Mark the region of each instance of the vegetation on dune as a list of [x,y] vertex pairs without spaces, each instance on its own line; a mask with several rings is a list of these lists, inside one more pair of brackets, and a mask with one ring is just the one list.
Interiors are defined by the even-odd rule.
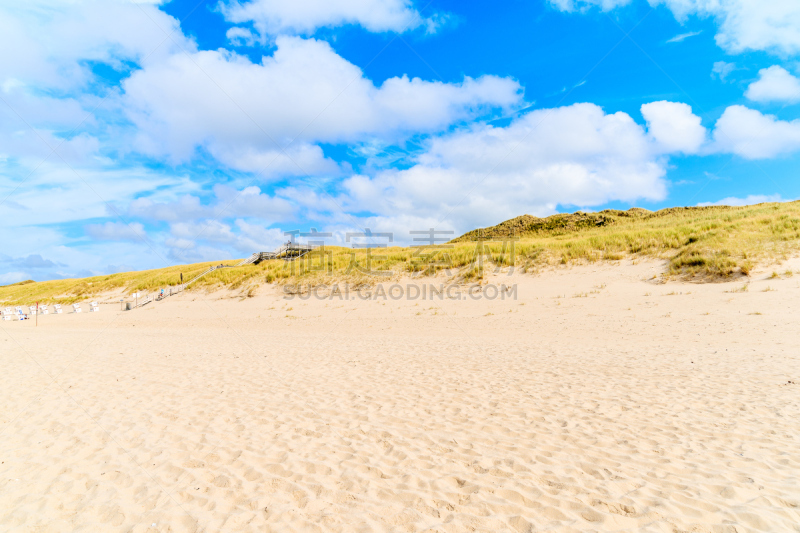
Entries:
[[[527,215],[515,218],[493,227],[472,231],[446,245],[427,248],[358,249],[327,247],[294,262],[276,260],[240,267],[220,269],[206,276],[191,286],[191,290],[232,289],[251,295],[257,286],[267,283],[296,284],[349,283],[353,285],[372,284],[404,274],[426,276],[443,273],[455,282],[474,282],[482,279],[492,270],[513,266],[525,272],[549,266],[600,261],[613,261],[636,256],[662,258],[668,261],[667,275],[702,281],[719,281],[749,274],[755,264],[785,259],[800,249],[800,201],[740,207],[671,208],[656,212],[635,208],[627,211],[608,210],[596,213],[577,213],[538,218]],[[0,288],[0,305],[26,305],[36,301],[69,303],[118,289],[129,293],[179,285],[182,272],[186,281],[219,261],[87,278],[34,283],[29,281]],[[235,260],[222,263],[231,266]]]
[[[562,264],[576,261],[617,260],[627,256],[641,255],[669,259],[668,274],[703,281],[719,281],[738,275],[748,275],[756,263],[786,258],[800,249],[800,202],[763,204],[741,207],[722,206],[671,208],[653,212],[637,208],[626,211],[610,210],[593,213],[560,214],[545,218],[538,218],[527,215],[510,220],[494,227],[475,230],[455,240],[462,243],[482,238],[499,239],[513,237],[518,239],[517,252],[523,259],[530,258],[532,251],[540,253],[540,262],[550,263],[560,255]],[[537,261],[527,261],[524,266],[536,266]]]
[[[210,267],[221,263],[219,262],[184,265],[144,271],[122,273],[78,279],[65,279],[40,282],[28,281],[6,286],[0,288],[0,306],[29,305],[34,302],[67,304],[88,299],[98,294],[119,290],[129,293],[179,285],[180,281],[180,274],[183,273],[185,282]],[[222,264],[233,264],[233,261],[223,261]]]

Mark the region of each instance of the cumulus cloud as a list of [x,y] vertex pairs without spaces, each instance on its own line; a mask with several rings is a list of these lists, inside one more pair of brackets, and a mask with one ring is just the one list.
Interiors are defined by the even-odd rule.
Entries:
[[213,243],[220,246],[231,248],[242,254],[247,255],[255,251],[270,251],[286,240],[282,231],[274,228],[270,229],[257,224],[253,224],[241,219],[235,220],[234,226],[218,220],[207,219],[194,222],[179,222],[172,224],[170,228],[171,238],[166,240],[166,244],[171,248],[170,255],[175,256],[195,253],[205,245],[197,245],[198,242]]
[[[0,230],[0,242],[31,262],[12,267],[16,274],[40,271],[64,275],[34,251],[70,264],[70,273],[88,266],[99,272],[113,255],[115,262],[140,268],[160,259],[159,253],[136,241],[151,221],[164,222],[169,232],[152,235],[175,261],[218,259],[272,248],[285,238],[280,230],[263,227],[303,220],[320,221],[339,236],[359,225],[383,232],[450,225],[461,231],[523,213],[552,214],[561,206],[591,207],[611,201],[661,200],[666,196],[665,176],[670,154],[727,151],[751,158],[770,157],[800,149],[800,125],[739,106],[729,107],[717,123],[711,146],[699,118],[684,103],[654,102],[641,107],[646,127],[624,113],[607,113],[593,103],[533,111],[500,128],[483,122],[500,111],[518,110],[524,103],[521,87],[514,79],[486,75],[449,84],[399,76],[375,84],[359,67],[338,55],[327,42],[289,34],[311,35],[317,28],[356,23],[371,31],[402,31],[419,16],[410,0],[271,1],[229,2],[222,8],[228,19],[242,25],[229,30],[228,39],[242,45],[275,43],[275,52],[259,61],[225,50],[200,51],[175,20],[152,3],[35,0],[0,6],[0,46],[20,53],[0,56],[0,90],[6,100],[36,127],[33,132],[13,117],[0,125],[0,142],[9,168],[33,169],[54,144],[80,176],[48,159],[14,196],[13,222]],[[716,17],[721,23],[718,41],[732,51],[748,49],[790,50],[790,30],[765,41],[759,32],[742,37],[733,21],[741,0],[711,2],[666,0],[676,14]],[[217,186],[209,191],[211,179],[193,181],[173,168],[158,172],[125,164],[128,154],[138,162],[143,154],[149,163],[212,161],[210,169],[237,170],[284,182],[280,188]],[[320,148],[323,143],[363,146],[400,145],[414,135],[424,146],[420,154],[403,151],[407,164],[367,164],[363,175],[354,175]],[[578,11],[594,6],[608,11],[628,0],[551,0],[558,9]],[[86,229],[79,251],[57,228],[65,224]],[[91,69],[99,63],[124,81],[105,84]],[[331,196],[305,185],[305,174],[325,179]],[[15,188],[20,177],[0,182],[0,198]],[[116,208],[138,221],[128,225],[116,221]],[[84,117],[87,131],[65,136]],[[751,94],[765,94],[762,75]],[[122,172],[110,158],[119,155],[126,168]],[[247,182],[233,171],[230,183]],[[722,79],[730,70],[719,68]]]
[[185,195],[170,201],[157,201],[150,198],[140,198],[132,201],[126,212],[131,216],[153,220],[172,222],[179,221],[191,221],[207,218],[242,217],[256,218],[271,223],[291,218],[295,211],[295,205],[287,199],[263,193],[259,187],[251,186],[238,190],[226,185],[217,184],[212,188],[214,199],[203,205],[197,196]]
[[537,110],[515,120],[507,127],[479,125],[433,140],[428,151],[410,169],[382,171],[374,177],[356,176],[346,180],[347,205],[388,217],[402,216],[423,223],[431,219],[448,218],[459,231],[497,221],[517,213],[550,214],[560,205],[592,206],[611,201],[659,200],[665,197],[666,148],[625,113],[608,114],[594,104],[576,104],[568,107]]
[[663,101],[644,104],[641,108],[641,112],[648,124],[648,133],[662,146],[665,153],[683,152],[687,154],[696,153],[706,140],[706,130],[701,124],[701,119],[692,113],[692,108],[688,104]]
[[265,44],[266,42],[264,38],[253,33],[250,29],[241,27],[233,27],[226,31],[226,36],[231,43],[236,46],[254,46],[256,43]]
[[[739,53],[748,50],[759,50],[775,52],[784,55],[800,53],[800,2],[790,0],[647,0],[652,6],[665,5],[679,21],[684,22],[691,16],[703,18],[714,18],[719,26],[715,39],[718,45],[728,52]],[[630,4],[630,0],[550,0],[550,4],[563,11],[585,11],[592,7],[598,7],[605,11]]]
[[171,225],[171,232],[175,237],[185,240],[196,240],[200,234],[204,240],[215,242],[232,242],[235,238],[230,226],[217,220],[205,220],[201,222],[178,222]]
[[790,153],[800,149],[800,120],[788,121],[779,120],[773,115],[765,115],[759,112],[740,105],[729,106],[717,121],[713,135],[717,151],[733,153],[748,159],[758,159],[769,158]]
[[759,102],[785,102],[792,103],[800,101],[800,80],[781,67],[776,65],[759,71],[759,79],[749,85],[745,95],[748,99]]
[[653,5],[664,4],[673,12],[679,21],[684,21],[688,16],[711,17],[717,20],[719,27],[716,37],[717,44],[728,52],[739,53],[748,50],[766,50],[786,54],[800,53],[800,3],[792,0],[775,0],[771,1],[755,0],[648,0]]
[[203,146],[222,161],[236,168],[251,170],[283,153],[279,149],[296,138],[298,145],[276,164],[286,172],[297,174],[330,171],[335,165],[325,159],[321,151],[307,143],[356,141],[371,136],[396,136],[401,133],[438,131],[457,121],[497,108],[508,108],[521,102],[521,90],[517,81],[488,75],[475,79],[467,77],[460,83],[431,82],[404,77],[390,78],[377,88],[360,69],[336,54],[327,42],[293,37],[279,37],[274,55],[255,63],[242,56],[222,51],[203,51],[191,55],[179,54],[162,63],[137,71],[123,83],[130,116],[140,131],[139,148],[150,155],[168,155],[178,160],[186,160],[197,146]]
[[128,223],[120,222],[107,222],[103,224],[90,224],[85,227],[85,231],[91,237],[98,240],[111,241],[137,241],[146,238],[146,233],[142,224],[135,222]]
[[[31,0],[24,2],[6,2],[0,5],[0,49],[16,51],[0,55],[0,82],[6,84],[12,79],[23,85],[36,84],[66,90],[83,86],[93,78],[90,62],[101,62],[120,68],[124,61],[158,60],[181,49],[194,50],[194,43],[180,32],[179,22],[159,9],[153,2],[132,3],[126,0],[78,0],[67,2],[56,0]],[[165,32],[172,33],[172,39],[165,41]]]
[[649,0],[652,5],[664,4],[673,12],[678,20],[682,21],[692,14],[701,17],[713,17],[719,25],[716,37],[717,44],[727,52],[738,53],[748,50],[767,50],[789,55],[800,52],[800,3],[790,0],[776,0],[768,2],[761,0]]
[[[215,199],[205,203],[190,195],[165,203],[142,198],[132,202],[128,215],[171,221],[171,255],[191,253],[205,242],[221,246],[226,243],[242,253],[283,236],[278,233],[264,237],[247,236],[242,233],[261,226],[248,219],[259,219],[273,225],[300,216],[307,220],[326,220],[328,230],[343,232],[361,226],[377,231],[393,231],[441,226],[440,219],[462,231],[499,220],[511,213],[552,214],[560,205],[591,206],[613,201],[660,200],[666,195],[665,177],[668,154],[698,152],[706,139],[706,132],[687,104],[661,101],[643,106],[647,129],[624,113],[608,114],[594,104],[578,104],[564,108],[538,110],[520,117],[504,128],[480,123],[430,140],[426,149],[407,170],[385,169],[370,175],[354,175],[343,182],[335,198],[299,184],[280,188],[268,194],[255,187],[239,190],[224,186],[214,187]],[[237,217],[234,225],[222,221],[223,217]]]
[[[346,218],[330,197],[303,187],[302,180],[293,180],[277,194],[267,194],[256,188],[236,189],[219,186],[209,193],[207,181],[193,180],[178,169],[158,166],[169,162],[194,162],[209,155],[216,159],[209,167],[259,173],[264,179],[311,175],[317,178],[340,178],[350,168],[326,156],[319,143],[393,143],[414,135],[437,134],[460,122],[517,108],[524,101],[520,85],[512,79],[488,76],[451,83],[431,82],[399,76],[375,85],[359,68],[338,55],[327,43],[282,35],[334,24],[360,24],[372,31],[397,31],[417,14],[410,2],[328,2],[302,13],[294,10],[301,4],[276,4],[275,17],[241,19],[244,25],[230,30],[228,37],[244,45],[267,42],[261,31],[274,33],[275,53],[257,62],[222,49],[202,52],[182,31],[179,21],[158,9],[159,2],[130,2],[126,0],[35,0],[0,5],[0,46],[16,53],[0,56],[0,87],[4,100],[26,120],[10,115],[0,125],[1,166],[0,199],[12,194],[3,207],[13,210],[13,220],[0,230],[0,242],[21,256],[40,249],[64,262],[65,271],[50,269],[48,276],[69,275],[88,265],[97,273],[111,262],[139,268],[163,261],[157,250],[138,242],[137,232],[144,233],[146,220],[171,223],[169,236],[159,232],[149,236],[168,247],[172,260],[220,258],[234,251],[266,246],[282,235],[259,227],[291,219],[299,211],[337,223]],[[138,220],[129,226],[117,221],[117,211]],[[90,241],[71,232],[81,228]],[[436,21],[420,20],[430,30]],[[192,235],[198,227],[209,235]],[[139,167],[143,154],[148,167]],[[247,7],[251,2],[227,6]]]
[[289,2],[278,0],[253,0],[244,2],[234,1],[221,5],[222,12],[228,20],[234,23],[251,23],[263,35],[292,34],[312,34],[317,28],[339,26],[347,24],[357,24],[372,32],[402,32],[425,24],[432,30],[436,23],[430,19],[424,19],[413,6],[411,0],[296,0]]
[[[72,130],[88,116],[82,105],[77,99],[72,97],[54,98],[24,84],[10,83],[6,81],[0,89],[0,95],[3,100],[0,104],[4,108],[3,119],[0,123],[0,144],[6,154],[5,158],[15,161],[41,161],[46,158],[57,160],[62,159],[72,165],[79,165],[91,160],[96,154],[100,145],[99,140],[93,135],[83,132],[65,138],[58,133]],[[4,73],[0,71],[0,81]]]
[[704,202],[696,205],[702,207],[707,206],[743,206],[771,202],[783,202],[788,200],[783,200],[779,194],[773,195],[749,195],[744,198],[728,197],[715,202]]
[[[195,43],[183,34],[179,22],[150,2],[77,0],[68,4],[51,0],[34,1],[0,6],[0,47],[21,51],[0,58],[0,87],[7,103],[37,129],[32,131],[13,115],[0,126],[0,143],[15,157],[46,157],[52,147],[59,146],[58,154],[78,162],[97,158],[101,141],[85,132],[65,140],[56,132],[68,131],[80,124],[87,128],[96,125],[106,134],[92,111],[100,103],[99,112],[128,112],[136,127],[123,131],[122,120],[112,125],[120,153],[138,151],[150,156],[169,156],[172,162],[185,162],[195,155],[196,148],[206,149],[225,166],[248,172],[264,172],[264,176],[331,175],[341,172],[338,164],[325,156],[317,142],[363,141],[362,136],[433,132],[492,109],[513,106],[523,99],[518,82],[489,76],[456,83],[427,82],[419,79],[391,78],[377,88],[359,68],[338,56],[326,42],[279,36],[275,54],[256,63],[225,50],[198,52]],[[417,16],[415,10],[399,0],[393,8],[386,2],[321,3],[329,13],[365,13],[375,21],[388,14]],[[87,91],[98,81],[91,67],[99,63],[116,70],[124,81],[121,91],[114,89],[105,101]],[[231,28],[229,38],[250,43],[258,37],[246,28]],[[286,21],[299,5],[282,3],[276,9]],[[228,5],[232,10],[258,8],[259,2]],[[320,9],[298,10],[297,17],[319,15]],[[136,135],[134,142],[127,142],[130,134]]]
[[186,219],[194,219],[209,216],[212,211],[208,206],[201,204],[200,199],[196,196],[188,195],[184,195],[175,200],[165,201],[157,201],[148,197],[138,198],[132,201],[128,207],[127,214],[130,216],[156,221],[174,221]]
[[[127,210],[128,216],[150,220],[165,221],[170,224],[169,236],[163,239],[169,258],[178,261],[199,261],[213,258],[213,253],[218,253],[217,258],[228,257],[230,249],[242,254],[271,250],[282,240],[283,234],[281,230],[264,228],[269,225],[294,219],[300,207],[285,191],[280,195],[263,193],[258,187],[252,186],[240,190],[226,185],[213,186],[213,196],[204,203],[196,196],[187,194],[173,200],[159,201],[148,198],[140,198],[131,202]],[[220,250],[229,250],[220,256]],[[235,220],[233,224],[229,223],[230,218]]]
[[[152,2],[131,3],[125,0],[78,0],[67,2],[56,0],[32,0],[24,2],[0,2],[0,49],[15,51],[0,55],[0,91],[6,111],[0,125],[0,142],[6,157],[21,168],[32,168],[42,161],[57,162],[62,159],[72,166],[96,165],[102,142],[91,130],[96,129],[107,135],[114,125],[102,124],[92,111],[108,115],[115,113],[115,89],[110,89],[107,101],[97,95],[98,79],[94,68],[99,66],[123,74],[135,63],[156,62],[183,49],[195,51],[195,44],[181,33],[177,20],[163,12]],[[172,32],[172,39],[165,40],[165,32]]]

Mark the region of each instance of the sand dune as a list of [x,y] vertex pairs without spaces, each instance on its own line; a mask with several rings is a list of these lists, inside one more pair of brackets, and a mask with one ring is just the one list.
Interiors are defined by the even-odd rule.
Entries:
[[98,314],[40,316],[38,328],[31,322],[0,322],[0,530],[17,532],[106,531],[210,532],[317,531],[367,532],[686,531],[698,532],[799,531],[800,517],[800,275],[769,280],[764,272],[755,274],[747,292],[738,292],[744,281],[703,285],[673,282],[661,285],[645,281],[662,268],[658,263],[576,267],[542,274],[496,278],[499,283],[518,283],[517,300],[365,301],[284,299],[273,287],[244,301],[229,294],[183,295],[129,313],[110,303]]

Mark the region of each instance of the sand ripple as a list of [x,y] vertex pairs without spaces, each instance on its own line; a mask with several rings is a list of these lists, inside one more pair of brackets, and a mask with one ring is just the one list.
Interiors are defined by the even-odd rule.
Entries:
[[0,530],[50,532],[90,531],[231,532],[268,531],[399,532],[662,531],[723,532],[800,530],[799,386],[786,385],[787,369],[798,378],[797,341],[790,318],[771,317],[767,334],[726,334],[726,320],[736,320],[732,308],[706,319],[699,312],[720,305],[707,298],[674,303],[671,328],[656,325],[668,302],[650,312],[637,284],[638,318],[622,313],[634,299],[572,302],[569,313],[549,300],[501,308],[511,317],[485,317],[463,304],[454,316],[418,317],[412,304],[358,303],[336,312],[310,301],[297,318],[257,319],[273,300],[181,302],[149,312],[49,319],[36,330],[25,324],[4,325],[0,339]]

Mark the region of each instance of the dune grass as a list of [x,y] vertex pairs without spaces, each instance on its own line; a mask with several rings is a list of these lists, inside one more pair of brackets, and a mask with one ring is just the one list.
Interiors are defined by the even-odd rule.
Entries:
[[[194,284],[189,290],[234,289],[250,296],[259,285],[270,283],[288,284],[349,283],[353,285],[368,285],[403,275],[429,276],[442,273],[454,282],[474,282],[485,278],[490,272],[512,266],[524,272],[531,272],[543,267],[641,257],[663,258],[669,262],[664,275],[702,281],[720,281],[748,275],[755,265],[783,260],[800,251],[800,201],[739,207],[675,208],[654,212],[639,209],[558,215],[541,219],[525,215],[493,227],[473,231],[444,246],[426,249],[397,247],[371,250],[327,247],[295,262],[276,260],[255,265],[217,270]],[[0,305],[27,305],[37,301],[45,303],[72,303],[116,290],[129,294],[136,291],[152,291],[179,284],[182,271],[185,281],[220,261],[87,278],[22,283],[0,287]],[[236,261],[222,261],[229,266]],[[493,240],[478,240],[484,236]]]

